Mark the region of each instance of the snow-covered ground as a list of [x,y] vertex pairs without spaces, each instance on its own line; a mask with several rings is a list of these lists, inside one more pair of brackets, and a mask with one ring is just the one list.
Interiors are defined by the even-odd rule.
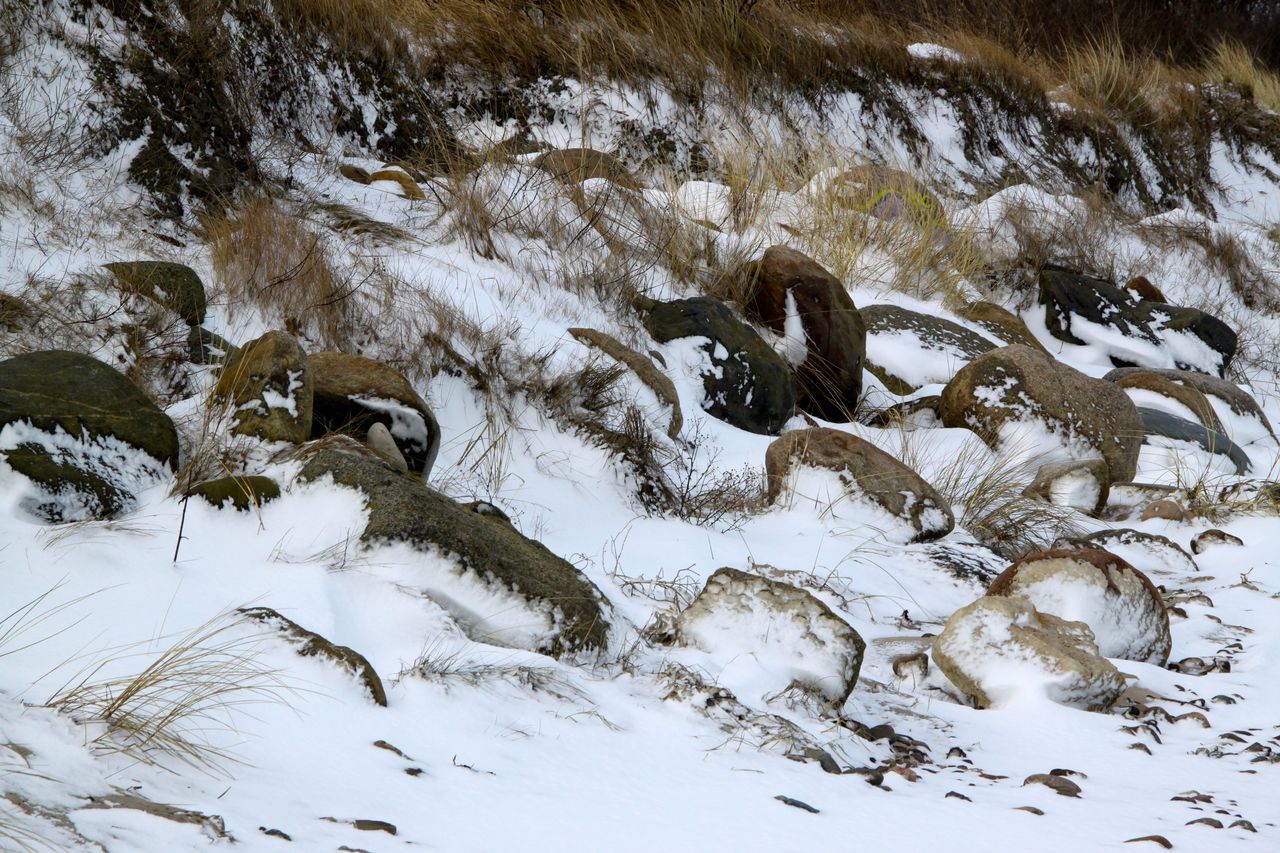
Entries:
[[[1115,522],[1188,544],[1213,525],[1242,538],[1196,555],[1198,568],[1130,558],[1179,602],[1170,661],[1220,662],[1204,675],[1118,659],[1149,711],[1085,713],[1032,696],[986,711],[963,704],[938,670],[895,672],[891,661],[984,592],[985,582],[947,567],[958,560],[994,575],[1008,564],[959,528],[940,543],[908,545],[893,519],[871,507],[802,500],[705,524],[645,513],[625,469],[602,448],[555,421],[528,389],[492,384],[486,392],[428,352],[408,373],[439,419],[444,441],[431,483],[454,497],[496,503],[522,532],[573,563],[606,594],[612,621],[608,651],[561,660],[472,639],[425,590],[444,560],[406,547],[358,544],[367,515],[358,492],[294,479],[300,464],[252,446],[251,466],[284,484],[284,496],[249,513],[173,498],[169,480],[143,491],[137,509],[119,520],[43,526],[22,510],[25,481],[0,463],[0,849],[179,850],[235,844],[242,850],[806,850],[821,846],[985,851],[1004,845],[1063,851],[1127,849],[1126,840],[1159,834],[1180,850],[1273,849],[1280,826],[1275,756],[1280,753],[1280,518],[1263,515]],[[680,397],[685,427],[668,452],[705,481],[761,467],[770,438],[740,431],[702,412],[701,352],[686,340],[658,346],[592,282],[607,276],[612,237],[633,245],[624,267],[640,291],[659,300],[695,292],[642,244],[653,220],[701,240],[698,259],[748,257],[777,242],[819,251],[804,229],[819,218],[821,180],[794,192],[773,190],[754,219],[715,231],[696,222],[730,222],[729,189],[702,181],[620,197],[606,181],[587,181],[581,192],[604,213],[599,234],[561,186],[527,164],[483,167],[465,193],[497,213],[487,234],[466,230],[458,185],[409,202],[394,184],[361,185],[338,177],[332,151],[289,161],[291,209],[320,234],[337,268],[387,285],[358,292],[361,351],[398,363],[450,313],[458,350],[492,344],[493,375],[507,382],[573,371],[595,355],[566,332],[573,325],[599,329],[662,356]],[[101,262],[152,256],[189,263],[211,288],[209,329],[240,344],[285,322],[281,314],[230,300],[207,246],[191,235],[179,246],[138,234],[149,228],[122,176],[125,150],[83,166],[77,180],[34,172],[42,205],[7,197],[0,209],[0,281],[6,294],[92,272]],[[721,566],[752,571],[809,589],[867,641],[860,680],[838,715],[789,690],[789,663],[776,647],[718,631],[714,649],[657,645],[643,631],[690,600]],[[1277,319],[1244,304],[1223,273],[1179,243],[1166,250],[1159,227],[1173,222],[1235,239],[1264,267],[1278,257],[1266,215],[1276,187],[1224,155],[1220,179],[1239,199],[1218,204],[1216,223],[1188,210],[1103,228],[1098,255],[1110,259],[1117,280],[1144,273],[1175,303],[1205,307],[1251,337],[1242,359],[1249,387],[1274,424],[1280,417],[1269,350]],[[205,665],[233,673],[239,685],[174,730],[196,745],[194,765],[53,709],[73,691],[101,698],[213,619]],[[943,196],[949,225],[998,258],[1018,253],[1009,211],[1032,212],[1022,224],[1053,240],[1089,217],[1081,201],[1023,184],[979,200]],[[1001,465],[969,431],[835,425],[912,460],[926,481],[955,475],[955,464]],[[984,330],[949,313],[929,288],[903,292],[893,242],[867,241],[844,276],[855,304],[892,303]],[[388,707],[375,706],[354,678],[233,614],[260,605],[367,657],[386,683]],[[1143,449],[1137,480],[1185,486],[1231,482],[1219,457],[1170,441]],[[966,280],[959,287],[973,297],[1005,299],[1055,357],[1095,377],[1110,371],[1106,339],[1075,347],[1050,337],[1039,308]],[[167,406],[190,453],[199,436],[214,369],[190,366]],[[1272,478],[1280,455],[1276,441],[1224,407],[1224,426],[1253,459],[1253,478]],[[608,131],[570,118],[547,124],[545,142],[608,146]],[[630,372],[619,385],[660,434],[670,413]],[[402,231],[386,241],[330,227],[337,208]],[[856,107],[834,104],[832,145],[855,145]],[[469,601],[489,623],[521,627],[509,600]],[[176,820],[119,805],[120,791],[186,811]],[[107,362],[131,355],[107,334],[80,338]],[[1081,788],[1073,798],[1027,778],[1058,771]],[[939,118],[935,146],[951,165],[963,158]],[[601,98],[609,121],[636,108],[624,98]],[[869,393],[881,403],[896,401],[868,375]],[[912,55],[953,60],[952,54],[921,45]],[[1108,524],[1077,515],[1082,532]]]

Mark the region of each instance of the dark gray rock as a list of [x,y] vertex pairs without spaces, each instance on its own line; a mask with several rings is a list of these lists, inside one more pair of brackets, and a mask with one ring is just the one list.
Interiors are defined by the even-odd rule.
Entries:
[[1182,441],[1193,442],[1208,452],[1225,456],[1235,465],[1237,474],[1245,474],[1251,469],[1251,461],[1245,452],[1225,435],[1202,425],[1158,410],[1139,406],[1137,408],[1148,436],[1155,435]]
[[[336,484],[361,490],[368,500],[369,519],[360,539],[366,543],[403,542],[452,557],[478,584],[493,584],[551,609],[558,632],[538,650],[554,654],[606,646],[608,625],[602,609],[603,597],[598,589],[571,564],[552,553],[540,543],[523,536],[502,516],[471,510],[410,477],[397,474],[376,458],[326,448],[314,454],[298,476],[304,482],[331,477]],[[452,611],[454,603],[442,599],[439,603]],[[461,614],[463,620],[475,614]]]
[[714,417],[753,433],[775,435],[793,414],[796,402],[795,380],[790,366],[724,304],[708,296],[655,304],[645,317],[645,326],[654,339],[662,343],[682,338],[701,337],[708,339],[703,349],[711,361],[714,371],[703,374],[705,410]]
[[[944,318],[923,314],[892,305],[869,305],[859,309],[866,328],[866,335],[870,346],[877,336],[907,333],[919,341],[919,349],[945,353],[956,369],[980,355],[1001,346],[971,330]],[[873,361],[872,353],[868,353],[865,365],[893,394],[907,394],[917,390],[917,386],[900,377],[901,368],[893,364],[880,364]],[[950,379],[952,373],[931,378],[935,382],[944,383]]]
[[239,348],[218,335],[200,326],[193,326],[189,332],[187,342],[189,359],[196,364],[220,364],[231,359],[239,352]]

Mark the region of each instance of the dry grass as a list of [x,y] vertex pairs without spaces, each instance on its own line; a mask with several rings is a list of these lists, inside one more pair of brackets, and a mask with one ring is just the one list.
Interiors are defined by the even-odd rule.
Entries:
[[358,287],[341,273],[322,234],[269,198],[256,196],[226,215],[208,221],[204,228],[219,288],[229,302],[254,305],[273,315],[283,317],[287,329],[294,334],[329,345],[341,340],[347,326],[347,301]]
[[1242,93],[1256,101],[1259,105],[1276,112],[1280,112],[1280,76],[1273,70],[1262,66],[1257,60],[1255,54],[1239,42],[1232,40],[1224,40],[1219,42],[1211,55],[1203,64],[1202,73],[1205,80],[1232,84],[1240,87]]
[[[257,660],[260,637],[246,637],[238,628],[240,618],[225,612],[182,636],[158,654],[131,647],[113,649],[104,658],[84,668],[46,700],[46,705],[68,715],[81,724],[101,729],[91,740],[99,751],[124,754],[148,764],[172,758],[206,772],[220,772],[235,757],[213,741],[216,734],[235,730],[237,716],[250,706],[285,701],[288,689],[278,673]],[[119,669],[121,662],[139,658],[150,659],[142,670],[132,675],[100,677],[104,670]]]

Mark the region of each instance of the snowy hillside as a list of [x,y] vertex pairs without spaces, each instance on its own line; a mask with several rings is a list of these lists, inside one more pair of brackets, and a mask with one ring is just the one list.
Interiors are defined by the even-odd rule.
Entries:
[[[773,80],[746,94],[712,75],[695,98],[667,78],[512,76],[498,83],[461,49],[473,34],[406,30],[384,56],[286,4],[225,3],[206,21],[191,4],[23,0],[0,14],[0,850],[755,850],[861,849],[1216,850],[1280,845],[1280,557],[1280,229],[1280,119],[1257,88],[1154,74],[1123,108],[1100,96],[1096,77],[1028,79],[962,39],[876,47],[893,62],[853,64],[812,92]],[[520,12],[529,32],[568,24],[541,10]]]

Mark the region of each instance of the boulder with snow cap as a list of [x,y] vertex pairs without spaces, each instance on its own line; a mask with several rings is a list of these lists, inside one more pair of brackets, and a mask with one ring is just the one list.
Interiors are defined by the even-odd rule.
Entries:
[[1096,532],[1084,537],[1088,547],[1099,548],[1119,556],[1149,576],[1182,576],[1199,572],[1199,568],[1191,554],[1171,539],[1158,534],[1126,528],[1114,528]]
[[1147,437],[1160,437],[1176,441],[1194,443],[1207,453],[1220,455],[1230,460],[1237,474],[1245,474],[1251,469],[1251,461],[1242,449],[1222,433],[1208,428],[1199,423],[1175,416],[1164,411],[1139,405],[1138,410]]
[[878,304],[859,308],[866,330],[866,369],[878,377],[888,390],[897,394],[909,394],[925,384],[946,383],[959,368],[974,358],[999,346],[981,335],[942,317],[923,314],[893,305]]
[[1065,620],[1039,611],[1026,598],[986,596],[954,612],[932,646],[932,661],[960,691],[982,708],[1016,704],[1025,697],[1045,697],[1059,703],[1089,710],[1100,710],[1110,707],[1125,689],[1125,678],[1110,662],[1100,655],[1090,628],[1083,623]]
[[728,652],[735,660],[729,665],[738,667],[743,662],[759,671],[752,674],[753,680],[764,679],[766,693],[775,693],[796,685],[840,707],[856,685],[866,645],[860,635],[821,601],[807,591],[779,581],[730,568],[720,568],[707,581],[703,590],[675,621],[675,636],[681,643],[694,646],[713,655]]
[[591,648],[604,649],[609,626],[603,612],[604,598],[594,584],[570,564],[539,543],[524,536],[501,514],[469,509],[407,475],[399,474],[352,440],[350,452],[340,449],[323,449],[312,455],[298,476],[303,483],[331,479],[335,485],[356,488],[366,496],[369,518],[360,539],[366,544],[405,543],[435,559],[424,559],[420,585],[425,595],[450,612],[475,638],[557,654]]
[[747,265],[739,273],[746,292],[744,307],[749,316],[785,336],[799,350],[795,360],[800,407],[816,416],[838,422],[851,422],[861,394],[863,365],[866,349],[866,333],[862,318],[843,284],[815,261],[798,251],[779,245],[767,249],[760,260]]
[[300,443],[310,437],[312,425],[313,387],[306,355],[298,341],[284,331],[272,331],[244,345],[224,366],[215,387],[215,398],[228,401],[232,407],[236,433],[257,436],[266,440]]
[[660,343],[686,338],[704,338],[701,349],[710,363],[702,374],[704,392],[703,407],[712,416],[745,430],[760,434],[776,434],[793,414],[796,401],[794,376],[789,365],[761,339],[755,331],[735,316],[727,306],[712,297],[699,297],[660,303],[649,306],[644,322],[648,332]]
[[[1007,443],[1019,451],[1036,449],[1059,460],[1102,457],[1106,461],[1112,482],[1131,481],[1135,475],[1144,429],[1136,408],[1127,395],[1112,383],[1094,379],[1053,359],[1043,352],[1021,345],[1011,345],[978,356],[955,375],[942,392],[942,419],[945,426],[971,429],[995,448]],[[1029,449],[1020,445],[1028,440],[1047,445]]]
[[1217,375],[1224,374],[1236,351],[1237,337],[1234,331],[1219,319],[1196,309],[1136,299],[1129,292],[1103,280],[1083,275],[1065,268],[1047,265],[1039,273],[1039,299],[1045,310],[1045,325],[1053,336],[1068,343],[1097,345],[1103,348],[1116,366],[1178,367]]
[[313,384],[313,418],[310,436],[314,438],[336,431],[363,438],[374,423],[385,426],[410,469],[427,477],[430,473],[440,445],[440,428],[432,411],[403,374],[386,364],[358,355],[336,352],[321,352],[310,355],[307,361]]
[[29,481],[35,488],[19,500],[20,505],[39,519],[56,522],[113,517],[131,508],[139,491],[163,479],[178,462],[179,444],[174,424],[137,386],[113,368],[88,356],[67,351],[51,350],[23,354],[0,362],[0,454],[8,468]]
[[987,596],[1018,596],[1029,600],[1040,612],[1087,624],[1092,631],[1101,655],[1162,665],[1167,662],[1171,646],[1168,616],[1161,596],[1147,576],[1116,555],[1103,550],[1086,548],[1052,550],[1031,554],[1017,561],[996,578],[987,591]]
[[1248,443],[1261,437],[1274,436],[1274,432],[1265,413],[1251,395],[1233,383],[1217,377],[1192,371],[1144,368],[1118,368],[1107,373],[1104,378],[1115,383],[1127,378],[1132,385],[1133,377],[1151,375],[1169,380],[1179,385],[1187,386],[1203,394],[1211,402],[1216,399],[1221,402],[1223,408],[1218,410],[1222,420],[1233,418],[1243,419],[1246,425],[1251,421],[1255,425],[1247,435],[1241,435],[1239,424],[1224,431],[1240,443]]
[[1154,371],[1144,370],[1134,370],[1111,380],[1127,392],[1137,405],[1167,409],[1172,415],[1185,411],[1206,428],[1224,433],[1223,425],[1205,395],[1193,386],[1177,382]]
[[1017,315],[1001,306],[988,302],[969,302],[957,310],[957,315],[981,326],[1005,344],[1022,344],[1047,352],[1038,339],[1032,334],[1024,321]]
[[[908,541],[927,541],[947,535],[954,528],[954,517],[946,500],[914,471],[892,456],[855,435],[829,428],[812,428],[789,432],[777,439],[767,449],[765,462],[768,500],[776,503],[785,493],[792,499],[813,499],[837,511],[843,500],[868,501],[912,529]],[[809,482],[805,475],[806,471],[816,471],[824,478],[835,478],[833,483]]]
[[1061,506],[1070,507],[1091,515],[1098,515],[1106,505],[1110,484],[1110,480],[1106,463],[1099,458],[1046,464],[1040,467],[1033,481],[1024,491],[1024,495]]

